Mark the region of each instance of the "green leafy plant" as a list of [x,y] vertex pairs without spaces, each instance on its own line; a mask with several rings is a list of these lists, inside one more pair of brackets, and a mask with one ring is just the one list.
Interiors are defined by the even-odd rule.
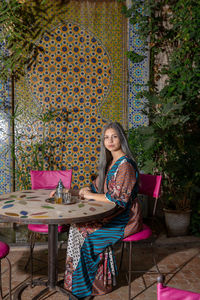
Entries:
[[0,3],[0,43],[1,47],[0,54],[0,80],[7,81],[13,75],[15,76],[15,80],[19,78],[20,75],[24,75],[25,71],[25,66],[29,67],[35,62],[38,55],[43,50],[38,43],[38,39],[42,37],[55,22],[62,21],[62,15],[64,7],[68,0],[58,0],[54,1],[42,0],[2,0]]
[[[144,108],[143,113],[147,115],[149,119],[149,126],[129,130],[129,141],[132,145],[141,169],[145,172],[156,173],[162,173],[163,177],[163,181],[162,185],[163,193],[162,197],[164,206],[180,210],[193,209],[194,219],[192,222],[192,232],[197,232],[196,225],[196,221],[199,217],[200,175],[200,144],[199,140],[200,122],[200,102],[199,89],[200,75],[199,71],[200,59],[199,52],[200,28],[199,24],[200,4],[195,1],[182,0],[142,1],[132,1],[132,6],[124,11],[131,19],[133,24],[137,23],[138,32],[144,40],[144,44],[148,45],[151,57],[151,66],[150,79],[148,91],[138,95],[139,98],[145,96],[148,101]],[[165,62],[161,66],[158,57],[165,57]],[[163,79],[162,86],[158,87],[158,82]]]
[[[11,137],[9,146],[7,150],[11,154],[12,160],[12,177],[13,179],[12,186],[15,190],[15,178],[25,188],[29,183],[27,163],[33,167],[43,169],[48,163],[50,167],[53,162],[53,152],[55,141],[52,141],[45,137],[46,131],[43,132],[43,137],[40,141],[34,136],[26,136],[18,132],[16,125],[18,118],[24,113],[23,109],[19,109],[16,105],[15,97],[15,82],[24,76],[27,68],[36,62],[38,54],[44,50],[39,44],[40,39],[47,33],[50,33],[50,28],[58,23],[63,22],[66,17],[66,5],[70,0],[58,0],[54,1],[42,0],[1,0],[0,4],[0,79],[2,84],[7,84],[11,81],[11,93],[12,103],[7,103],[4,89],[3,94],[4,97],[0,107],[0,110],[10,116]],[[49,110],[44,112],[39,117],[41,123],[45,129],[57,112],[53,112]],[[22,141],[26,138],[30,145],[24,145]],[[27,149],[31,149],[30,153]],[[3,146],[3,151],[6,149]],[[47,160],[50,156],[50,161]]]
[[[66,112],[64,113],[60,110],[53,110],[51,109],[43,111],[38,112],[37,114],[29,111],[28,118],[25,119],[26,112],[24,108],[23,109],[18,105],[16,105],[14,113],[10,118],[14,119],[16,125],[15,128],[15,142],[13,145],[12,143],[3,148],[3,151],[0,155],[5,156],[6,153],[10,154],[15,161],[15,170],[14,174],[16,183],[16,189],[28,189],[31,187],[30,180],[30,170],[53,170],[58,168],[60,163],[56,161],[56,149],[60,143],[66,144],[65,138],[63,141],[59,139],[59,141],[55,138],[50,138],[50,133],[49,135],[50,128],[55,119],[59,117],[61,121],[68,122],[68,116]],[[29,130],[25,130],[18,126],[18,121],[21,126],[22,120],[27,120],[22,124]],[[40,129],[39,133],[37,129],[39,125]]]

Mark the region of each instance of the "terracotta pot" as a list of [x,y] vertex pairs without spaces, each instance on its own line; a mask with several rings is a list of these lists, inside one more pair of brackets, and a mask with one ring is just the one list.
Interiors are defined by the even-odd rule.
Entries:
[[168,209],[163,209],[165,217],[165,222],[167,230],[167,235],[171,237],[174,236],[183,236],[188,234],[189,230],[190,220],[191,210],[183,211],[170,210]]

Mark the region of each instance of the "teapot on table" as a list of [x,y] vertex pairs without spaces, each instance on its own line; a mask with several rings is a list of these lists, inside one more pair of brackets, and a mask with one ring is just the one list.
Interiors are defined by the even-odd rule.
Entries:
[[63,200],[64,186],[61,179],[60,179],[56,188],[56,191],[54,196],[55,198],[55,203],[60,204],[62,204]]

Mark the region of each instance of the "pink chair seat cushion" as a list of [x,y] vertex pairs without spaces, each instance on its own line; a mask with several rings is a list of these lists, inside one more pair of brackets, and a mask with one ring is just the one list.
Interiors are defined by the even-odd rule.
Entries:
[[165,287],[162,283],[158,283],[157,286],[157,299],[160,300],[200,300],[200,294],[188,291],[186,291],[170,287],[166,286]]
[[143,224],[143,228],[142,231],[139,232],[129,236],[123,239],[122,241],[125,242],[138,241],[143,240],[148,238],[152,235],[152,231],[151,230],[147,225]]
[[68,170],[41,171],[33,170],[30,171],[31,179],[32,189],[55,189],[60,179],[61,179],[63,184],[65,188],[70,189],[71,185],[72,175],[72,169]]
[[0,259],[1,259],[7,256],[9,252],[9,246],[5,243],[0,241]]
[[[44,224],[29,224],[28,227],[29,230],[35,232],[44,234],[48,234],[48,225]],[[68,230],[68,226],[66,225],[59,225],[58,228],[58,233],[65,232]]]

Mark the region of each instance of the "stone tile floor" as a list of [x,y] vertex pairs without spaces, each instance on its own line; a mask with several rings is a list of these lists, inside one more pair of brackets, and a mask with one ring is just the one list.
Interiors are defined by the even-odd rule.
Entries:
[[[167,238],[164,234],[157,240],[156,247],[156,255],[159,268],[162,273],[166,274],[166,281],[168,285],[183,289],[186,289],[200,293],[200,238],[191,237]],[[30,278],[30,274],[24,270],[24,268],[28,254],[28,250],[27,246],[11,246],[11,250],[8,256],[12,265],[12,291],[13,293],[22,282],[27,282]],[[156,300],[156,282],[157,274],[149,275],[145,273],[139,274],[134,273],[132,277],[132,299],[141,300]],[[122,270],[119,274],[116,287],[112,293],[102,296],[98,296],[94,297],[94,300],[124,300],[128,299],[128,289],[124,271]],[[154,269],[149,247],[137,246],[134,250],[134,259],[135,269],[141,268],[149,270]],[[38,245],[34,253],[36,257],[41,259],[45,262],[34,261],[34,277],[42,277],[47,275],[47,247]],[[8,278],[7,265],[5,259],[2,262],[2,272],[3,288],[5,299],[8,299]],[[40,291],[44,287],[36,287],[32,289],[29,286],[23,293],[21,299],[24,300],[29,300]],[[64,269],[66,249],[62,249],[59,253],[59,278],[62,280]],[[58,300],[68,299],[68,297],[56,292],[52,292],[41,299]],[[127,269],[127,255],[124,255],[123,269]],[[118,246],[116,249],[116,257],[118,262],[120,252]],[[144,282],[145,280],[146,288]]]

